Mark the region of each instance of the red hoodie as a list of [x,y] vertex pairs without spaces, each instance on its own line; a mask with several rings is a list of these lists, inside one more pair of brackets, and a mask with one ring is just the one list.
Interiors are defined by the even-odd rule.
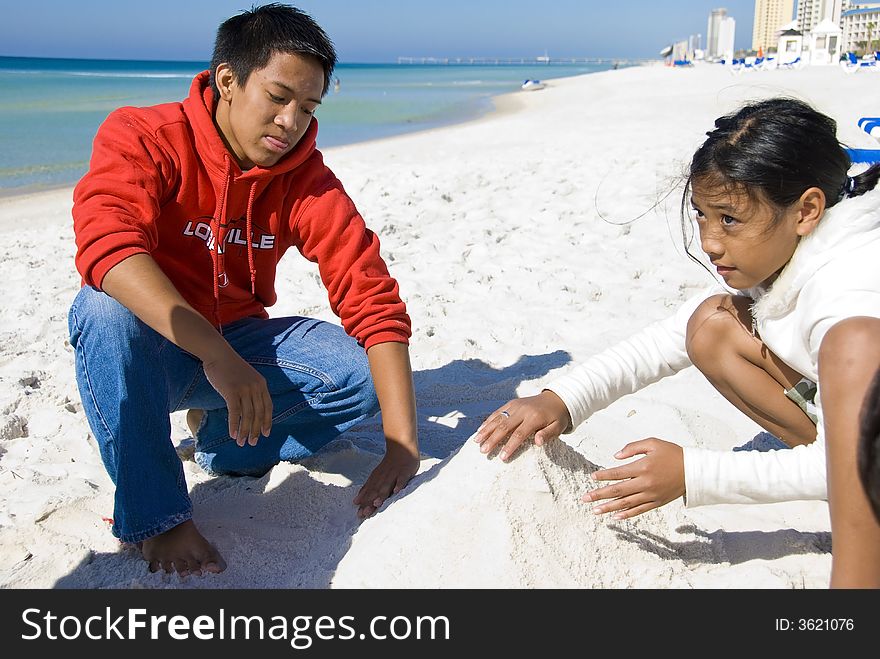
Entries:
[[77,246],[76,265],[85,283],[100,288],[105,274],[123,260],[137,253],[149,253],[190,305],[215,324],[225,324],[247,316],[269,317],[264,308],[276,303],[275,280],[276,264],[292,244],[309,260],[317,263],[333,311],[340,317],[344,330],[366,348],[385,341],[408,342],[412,327],[395,282],[380,255],[378,238],[366,226],[356,208],[316,148],[317,123],[314,119],[295,149],[269,169],[256,166],[243,173],[221,140],[213,120],[214,100],[207,71],[196,76],[186,101],[143,108],[124,107],[112,112],[96,134],[90,169],[74,190],[73,220]]

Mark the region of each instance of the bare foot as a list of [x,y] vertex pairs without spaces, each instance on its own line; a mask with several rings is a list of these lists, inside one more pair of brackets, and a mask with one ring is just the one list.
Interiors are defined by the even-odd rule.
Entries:
[[144,559],[148,562],[150,571],[155,572],[162,569],[167,573],[177,572],[182,578],[191,574],[201,576],[202,572],[219,573],[226,569],[226,562],[219,553],[198,530],[191,519],[163,533],[141,542],[141,552]]
[[205,412],[200,409],[188,409],[186,417],[186,422],[193,438],[196,438],[196,432],[200,425]]

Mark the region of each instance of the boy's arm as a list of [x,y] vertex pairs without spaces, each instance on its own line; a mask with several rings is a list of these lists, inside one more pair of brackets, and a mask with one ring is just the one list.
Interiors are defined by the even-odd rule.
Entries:
[[381,257],[378,237],[367,228],[363,219],[337,179],[326,169],[323,190],[307,198],[291,220],[291,241],[308,260],[317,263],[332,311],[339,317],[345,331],[367,350],[381,342],[407,342],[411,334],[411,322],[399,293],[397,281],[391,277],[385,262]]
[[208,381],[226,401],[229,412],[229,434],[243,447],[245,440],[254,446],[261,432],[267,437],[271,428],[272,404],[264,378],[238,355],[210,322],[188,304],[149,254],[138,253],[127,258],[111,268],[103,278],[102,289],[155,331],[202,361]]
[[400,491],[418,470],[419,456],[415,399],[408,346],[399,342],[387,342],[374,345],[366,350],[382,415],[384,433],[386,441],[386,453],[379,465],[374,469],[354,499],[354,503],[359,506],[358,515],[362,518],[370,517],[388,497]]

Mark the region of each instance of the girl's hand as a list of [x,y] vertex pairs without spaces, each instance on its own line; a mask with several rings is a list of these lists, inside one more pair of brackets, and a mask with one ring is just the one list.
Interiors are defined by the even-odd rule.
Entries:
[[501,444],[505,444],[499,456],[502,461],[507,461],[524,441],[534,434],[535,445],[541,446],[545,442],[556,438],[570,426],[570,415],[563,401],[551,391],[546,390],[536,396],[512,400],[491,414],[478,430],[473,440],[479,444],[482,453],[487,454]]
[[655,438],[649,438],[628,444],[613,456],[618,459],[624,459],[643,453],[646,457],[620,467],[595,471],[591,476],[595,481],[622,481],[587,492],[582,498],[585,503],[610,499],[609,502],[592,507],[595,514],[614,512],[613,519],[627,519],[663,505],[685,494],[683,452],[681,446]]

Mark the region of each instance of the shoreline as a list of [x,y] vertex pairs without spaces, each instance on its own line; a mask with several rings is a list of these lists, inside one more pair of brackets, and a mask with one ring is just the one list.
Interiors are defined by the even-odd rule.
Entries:
[[[325,147],[317,147],[322,154],[333,150],[374,143],[406,136],[439,130],[481,121],[497,115],[500,116],[517,108],[516,97],[521,93],[527,92],[513,91],[508,93],[492,95],[487,100],[489,104],[488,108],[449,122],[417,129],[405,130],[399,133]],[[23,186],[5,188],[0,186],[0,201],[16,197],[38,195],[75,187],[77,182],[58,184],[31,184]],[[552,81],[560,81],[607,72],[603,70],[594,72],[548,79]],[[649,66],[647,63],[635,66]]]

